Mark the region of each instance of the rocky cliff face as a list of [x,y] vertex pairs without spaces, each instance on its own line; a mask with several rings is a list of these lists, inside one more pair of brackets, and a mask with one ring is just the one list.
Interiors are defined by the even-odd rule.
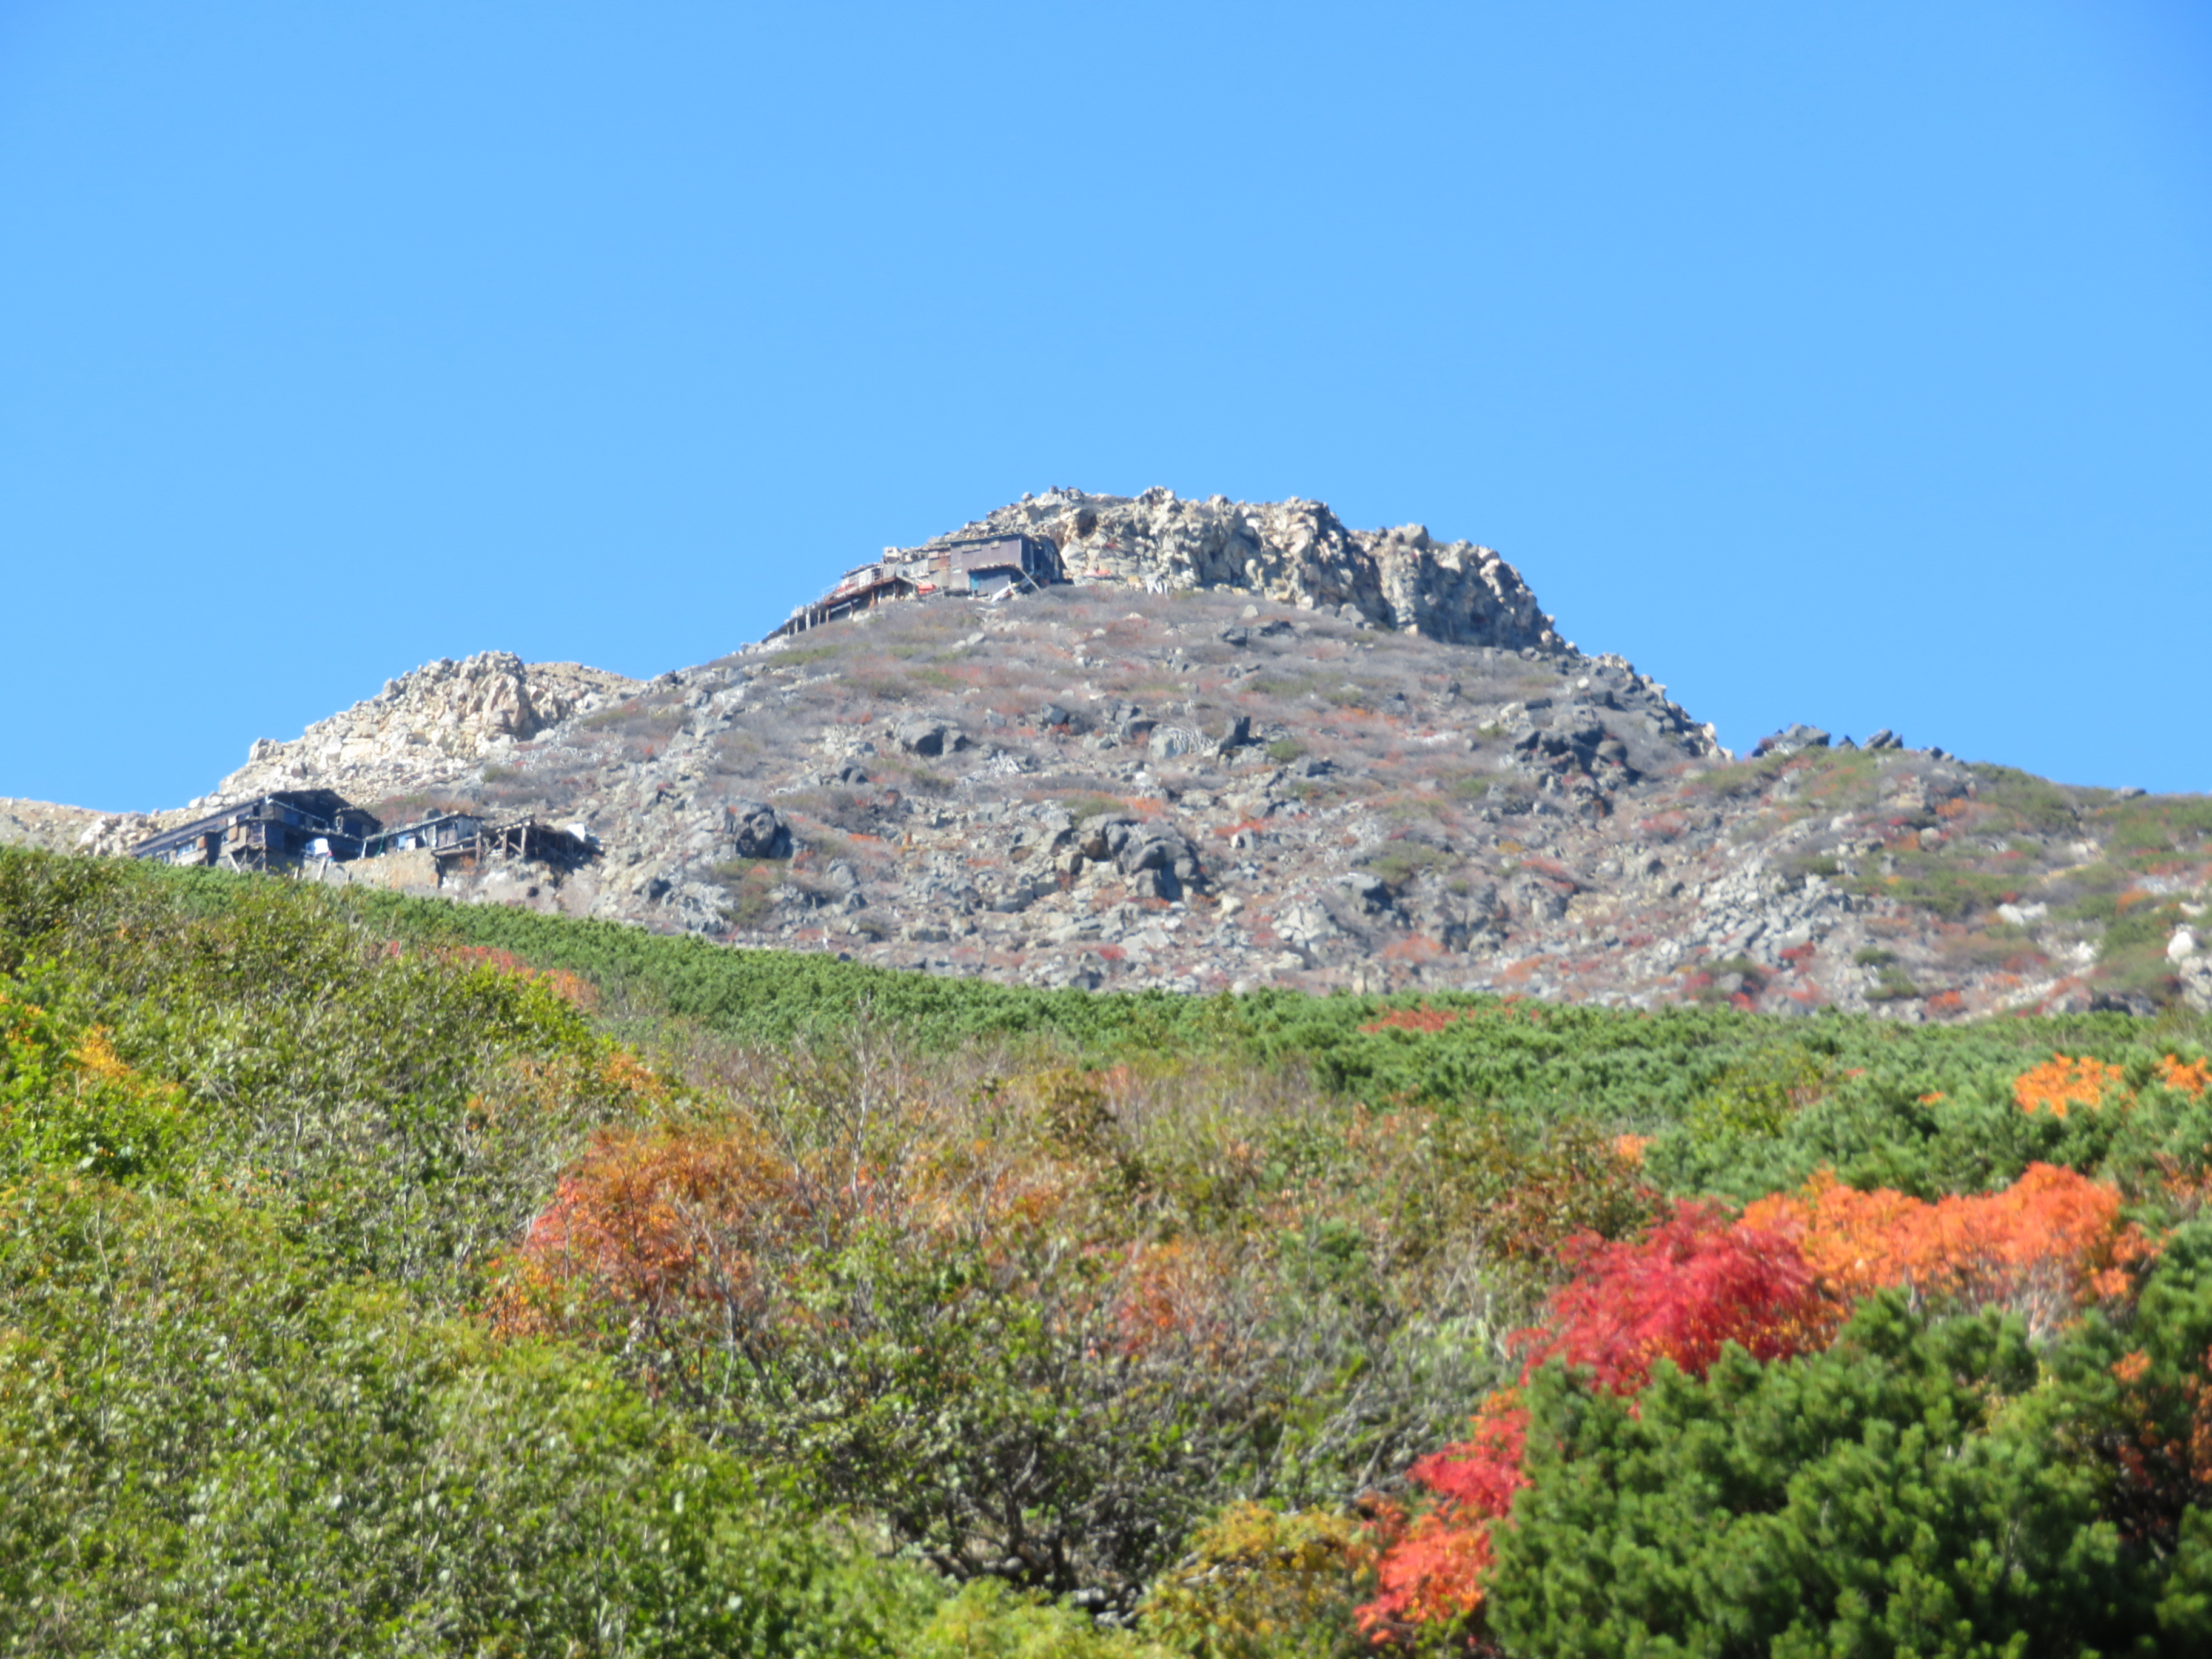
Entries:
[[0,847],[24,846],[63,851],[118,852],[160,827],[150,816],[137,814],[103,814],[92,810],[22,799],[0,799]]
[[[1209,993],[1270,982],[1326,988],[1466,988],[1647,1006],[1688,1000],[1777,1011],[1876,1008],[1905,1018],[2212,1000],[2212,953],[2197,944],[2212,876],[2212,810],[2200,800],[2063,787],[1877,736],[1863,750],[1794,726],[1741,763],[1631,663],[1565,643],[1511,567],[1464,543],[1437,547],[1421,532],[1348,532],[1316,503],[1256,506],[1050,491],[965,526],[1054,535],[1077,582],[1030,596],[912,599],[647,682],[496,653],[424,666],[287,744],[265,741],[197,808],[281,787],[330,787],[392,819],[433,804],[583,826],[603,852],[580,869],[495,860],[472,870],[384,862],[375,878],[462,900],[518,903],[758,945],[833,951],[888,965],[1048,984]],[[0,803],[0,838],[117,851],[156,822]]]
[[252,743],[246,764],[225,778],[198,805],[214,805],[281,789],[328,787],[368,799],[434,790],[470,775],[544,731],[636,690],[636,683],[617,674],[572,664],[526,664],[512,653],[490,650],[458,662],[443,659],[387,681],[380,693],[309,727],[301,738],[286,743],[263,738]]
[[1157,487],[1134,497],[1095,495],[1064,487],[1004,507],[953,533],[962,536],[1019,531],[1052,539],[1072,580],[1127,584],[1162,592],[1226,587],[1304,610],[1335,611],[1388,628],[1448,642],[1552,651],[1567,648],[1516,570],[1492,550],[1463,541],[1437,543],[1419,524],[1364,532],[1347,530],[1325,504],[1294,499],[1269,504],[1232,501],[1219,495],[1195,502]]

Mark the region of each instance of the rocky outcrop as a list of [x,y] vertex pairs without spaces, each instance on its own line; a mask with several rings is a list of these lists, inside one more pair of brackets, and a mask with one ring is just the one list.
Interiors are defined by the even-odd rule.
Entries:
[[81,835],[98,823],[101,815],[89,810],[28,800],[0,798],[0,847],[26,847],[51,851],[73,851]]
[[1056,544],[1065,571],[1074,582],[1115,581],[1158,591],[1237,588],[1304,610],[1335,611],[1382,627],[1449,642],[1551,652],[1569,649],[1517,571],[1492,550],[1464,541],[1436,542],[1419,524],[1376,531],[1349,531],[1323,503],[1295,499],[1269,503],[1234,502],[1221,495],[1190,501],[1158,487],[1133,498],[1093,495],[1060,488],[1000,508],[954,532],[958,538],[1015,531],[1044,537]]
[[213,805],[285,788],[336,787],[358,799],[449,783],[557,723],[631,694],[639,684],[620,675],[571,663],[526,664],[511,653],[489,651],[458,661],[444,658],[386,682],[380,693],[312,726],[295,740],[256,739],[246,764],[224,779],[199,805]]
[[154,816],[137,813],[107,814],[91,810],[28,800],[0,799],[0,847],[20,846],[50,851],[109,854],[123,852],[137,841],[167,826]]
[[789,858],[792,848],[789,829],[781,814],[766,804],[756,801],[740,801],[725,810],[731,854],[738,859],[768,860]]
[[1165,821],[1147,821],[1125,812],[1111,811],[1090,817],[1073,835],[1075,855],[1067,866],[1070,875],[1080,875],[1084,860],[1110,866],[1129,881],[1138,897],[1172,901],[1182,897],[1187,890],[1202,888],[1205,879],[1195,847],[1176,826]]

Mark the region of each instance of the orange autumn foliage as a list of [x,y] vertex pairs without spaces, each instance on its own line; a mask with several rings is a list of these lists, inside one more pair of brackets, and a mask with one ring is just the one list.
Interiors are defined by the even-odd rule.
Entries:
[[76,1067],[86,1075],[110,1083],[125,1083],[135,1080],[136,1073],[116,1054],[112,1045],[112,1030],[106,1026],[94,1026],[82,1036],[70,1056]]
[[599,1079],[609,1088],[646,1103],[665,1106],[672,1093],[666,1080],[657,1074],[632,1051],[617,1048],[607,1054],[597,1066]]
[[1117,1341],[1123,1355],[1134,1356],[1171,1346],[1203,1355],[1226,1352],[1238,1335],[1221,1293],[1234,1271],[1231,1253],[1215,1242],[1182,1237],[1131,1247],[1121,1266],[1110,1308]]
[[743,1297],[754,1267],[749,1252],[719,1253],[711,1247],[720,1224],[739,1223],[750,1230],[803,1224],[807,1195],[789,1169],[750,1135],[662,1130],[653,1133],[603,1132],[581,1163],[558,1183],[554,1202],[531,1224],[499,1309],[499,1323],[511,1331],[540,1331],[558,1326],[545,1294],[563,1285],[595,1281],[629,1304],[652,1304],[665,1297]]
[[[510,1258],[495,1316],[501,1328],[514,1333],[562,1330],[575,1297],[659,1319],[731,1316],[779,1300],[797,1265],[813,1254],[838,1249],[864,1226],[880,1227],[908,1238],[983,1237],[1052,1212],[1064,1194],[1053,1170],[1001,1156],[988,1144],[944,1140],[908,1142],[897,1161],[793,1148],[747,1117],[714,1122],[602,1130],[568,1172]],[[618,1050],[605,1060],[608,1081],[635,1090],[659,1081],[632,1056]]]
[[[465,968],[482,968],[520,979],[538,981],[570,1005],[587,1012],[596,1010],[599,1000],[597,988],[577,974],[562,969],[538,969],[507,951],[495,947],[453,945],[430,948],[422,953],[433,959]],[[386,956],[397,957],[405,953],[398,941],[388,941],[385,948]]]
[[2184,1061],[2170,1053],[2158,1062],[2155,1069],[2159,1082],[2167,1089],[2200,1098],[2212,1084],[2212,1060]]
[[2074,1105],[2094,1109],[2101,1105],[2108,1091],[2120,1081],[2124,1068],[2085,1056],[2071,1059],[2061,1054],[2021,1074],[2013,1085],[2015,1100],[2024,1112],[2033,1113],[2045,1109],[2063,1119]]
[[2130,1268],[2148,1257],[2150,1247],[2136,1226],[2121,1222],[2118,1191],[2073,1171],[2039,1163],[2002,1192],[1945,1197],[1931,1203],[1886,1189],[1865,1193],[1844,1186],[1825,1172],[1801,1192],[1759,1200],[1746,1210],[1742,1222],[1790,1237],[1839,1310],[1887,1285],[1905,1286],[1918,1299],[2018,1308],[2040,1334],[2089,1302],[2124,1294],[2130,1283]]

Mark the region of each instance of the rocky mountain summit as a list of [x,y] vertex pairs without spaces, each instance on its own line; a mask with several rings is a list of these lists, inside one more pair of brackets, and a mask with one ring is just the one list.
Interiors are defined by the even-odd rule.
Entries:
[[1301,500],[1254,504],[1217,495],[1193,502],[1158,487],[1133,498],[1095,495],[1061,487],[997,510],[954,532],[963,538],[1018,532],[1044,536],[1057,546],[1066,573],[1077,582],[1120,582],[1161,592],[1214,587],[1239,590],[1302,609],[1329,611],[1399,631],[1454,643],[1570,651],[1516,570],[1492,550],[1463,541],[1437,543],[1419,524],[1370,532],[1348,531],[1325,504]]
[[495,653],[425,665],[289,742],[256,741],[246,765],[186,810],[133,820],[6,803],[0,837],[114,852],[158,824],[275,789],[333,788],[392,823],[439,808],[576,825],[599,855],[571,870],[502,859],[409,866],[422,890],[695,932],[735,945],[828,950],[888,965],[1058,985],[1216,993],[1267,983],[1365,990],[1468,988],[1643,1006],[1691,999],[1773,1010],[1877,1007],[1906,1018],[2212,1000],[2212,957],[2195,932],[2212,865],[2212,801],[2067,787],[1874,734],[1863,747],[1795,725],[1741,761],[1625,658],[1586,655],[1562,639],[1516,570],[1487,550],[1404,530],[1349,532],[1320,503],[1252,504],[1048,491],[970,522],[960,538],[1018,531],[1052,540],[1071,581],[1033,592],[908,599],[647,681]]

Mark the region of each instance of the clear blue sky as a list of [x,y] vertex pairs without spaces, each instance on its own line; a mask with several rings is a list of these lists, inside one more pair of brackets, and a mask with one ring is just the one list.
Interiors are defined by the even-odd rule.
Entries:
[[2212,21],[2205,7],[2131,0],[1972,3],[965,6],[0,1],[0,793],[117,808],[180,804],[240,762],[255,736],[289,737],[423,659],[496,647],[645,674],[711,658],[761,634],[845,566],[1048,485],[1325,499],[1355,526],[1414,521],[1501,548],[1584,649],[1624,652],[1739,747],[1795,719],[1862,735],[1875,727],[2083,783],[2212,786],[2204,641],[2212,580]]

